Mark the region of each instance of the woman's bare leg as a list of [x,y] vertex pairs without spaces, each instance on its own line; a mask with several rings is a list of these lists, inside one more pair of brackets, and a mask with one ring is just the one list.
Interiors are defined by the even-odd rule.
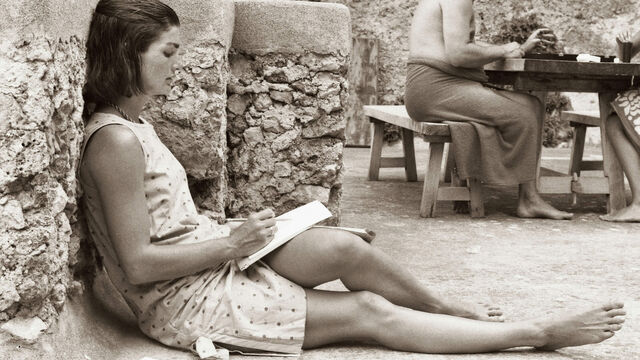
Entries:
[[510,323],[485,322],[445,315],[422,312],[395,305],[378,295],[368,292],[330,292],[314,290],[307,290],[307,318],[303,348],[312,348],[333,343],[349,341],[375,342],[392,349],[426,353],[474,353],[496,351],[521,346],[532,346],[550,350],[568,346],[574,346],[600,342],[614,335],[624,321],[624,311],[621,304],[612,304],[574,315]]
[[628,139],[622,126],[620,118],[616,115],[612,115],[607,119],[606,126],[608,139],[611,143],[618,158],[629,181],[632,193],[632,197],[631,204],[624,208],[609,214],[601,216],[601,219],[608,221],[640,222],[640,155],[636,149]]
[[502,313],[497,307],[461,303],[443,299],[428,289],[405,268],[394,261],[386,254],[354,235],[344,231],[329,229],[310,229],[295,238],[265,258],[268,264],[281,275],[305,287],[310,288],[339,278],[347,288],[353,291],[366,290],[380,295],[395,304],[422,311],[459,316],[482,320],[500,321]]

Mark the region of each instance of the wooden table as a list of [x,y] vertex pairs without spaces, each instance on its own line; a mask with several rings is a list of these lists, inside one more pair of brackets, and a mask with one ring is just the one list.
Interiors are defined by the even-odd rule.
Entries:
[[[576,62],[576,55],[538,55],[520,59],[508,59],[488,64],[484,68],[489,78],[489,83],[504,85],[512,85],[517,91],[529,91],[540,98],[544,105],[547,92],[553,91],[576,92],[591,92],[598,93],[599,101],[601,138],[605,177],[601,185],[608,188],[608,195],[607,207],[609,212],[626,206],[624,188],[624,177],[621,166],[611,145],[607,140],[604,124],[611,110],[609,103],[614,99],[618,92],[640,87],[640,63],[613,63],[613,57],[602,58],[602,63]],[[541,193],[572,193],[576,187],[572,182],[572,177],[539,177],[539,189]]]

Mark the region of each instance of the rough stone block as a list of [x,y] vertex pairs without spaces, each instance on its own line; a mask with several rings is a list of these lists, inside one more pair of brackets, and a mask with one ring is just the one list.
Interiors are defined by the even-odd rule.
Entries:
[[277,53],[286,54],[301,54],[308,53],[348,55],[351,47],[350,13],[344,5],[312,2],[298,2],[282,0],[236,0],[236,9],[235,30],[232,43],[232,47],[248,54],[256,54],[260,55]]
[[17,317],[1,325],[0,329],[20,339],[28,342],[32,342],[36,340],[48,326],[38,317],[27,318]]

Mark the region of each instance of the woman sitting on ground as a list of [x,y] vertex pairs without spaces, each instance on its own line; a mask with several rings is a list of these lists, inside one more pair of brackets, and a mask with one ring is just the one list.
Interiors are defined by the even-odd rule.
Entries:
[[[519,346],[532,346],[549,349],[600,342],[614,335],[624,321],[624,312],[622,303],[611,303],[579,314],[508,323],[498,322],[501,313],[497,308],[487,307],[480,310],[441,299],[426,288],[403,267],[355,235],[337,230],[313,229],[306,231],[244,271],[239,270],[234,260],[255,252],[272,239],[275,223],[273,211],[268,209],[250,215],[247,221],[232,229],[198,214],[190,194],[184,169],[157,137],[151,124],[139,116],[144,106],[152,96],[168,94],[177,65],[181,43],[179,19],[171,8],[156,0],[100,0],[95,9],[87,42],[87,80],[85,92],[87,102],[96,104],[96,110],[87,123],[80,168],[88,227],[110,279],[136,316],[140,329],[148,336],[170,346],[187,349],[198,337],[205,336],[221,346],[253,352],[299,353],[301,349],[348,341],[376,342],[393,349],[429,353],[464,353],[493,351]],[[350,291],[340,292],[316,290],[316,286],[339,278]]]
[[[640,90],[630,90],[619,95],[617,99],[612,103],[615,111],[608,118],[606,124],[606,133],[622,166],[624,172],[629,182],[632,194],[631,203],[626,207],[606,215],[601,216],[601,219],[608,221],[629,222],[640,222]],[[630,57],[632,58],[640,52],[640,31],[633,36],[627,31],[617,36],[618,48],[618,58],[623,59],[623,43],[631,43]]]

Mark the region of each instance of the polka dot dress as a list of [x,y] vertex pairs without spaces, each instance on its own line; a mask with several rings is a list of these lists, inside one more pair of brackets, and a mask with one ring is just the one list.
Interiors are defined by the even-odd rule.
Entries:
[[640,90],[629,90],[618,95],[618,96],[612,103],[613,108],[620,118],[627,137],[640,153]]
[[[89,232],[98,249],[110,279],[122,295],[137,318],[140,329],[149,336],[167,345],[187,349],[199,336],[205,336],[222,346],[226,344],[250,350],[299,354],[304,336],[306,301],[304,290],[296,284],[280,276],[261,261],[241,272],[233,261],[217,264],[199,273],[171,280],[139,285],[129,283],[119,264],[118,258],[110,242],[96,189],[80,179],[85,192],[84,201]],[[229,232],[228,227],[219,225],[206,217],[198,214],[190,194],[185,171],[177,160],[158,138],[151,124],[141,119],[141,124],[132,123],[110,114],[96,112],[86,126],[83,152],[87,142],[96,131],[107,125],[124,125],[138,137],[145,158],[144,181],[148,212],[151,221],[150,238],[156,245],[193,243],[226,236]]]

